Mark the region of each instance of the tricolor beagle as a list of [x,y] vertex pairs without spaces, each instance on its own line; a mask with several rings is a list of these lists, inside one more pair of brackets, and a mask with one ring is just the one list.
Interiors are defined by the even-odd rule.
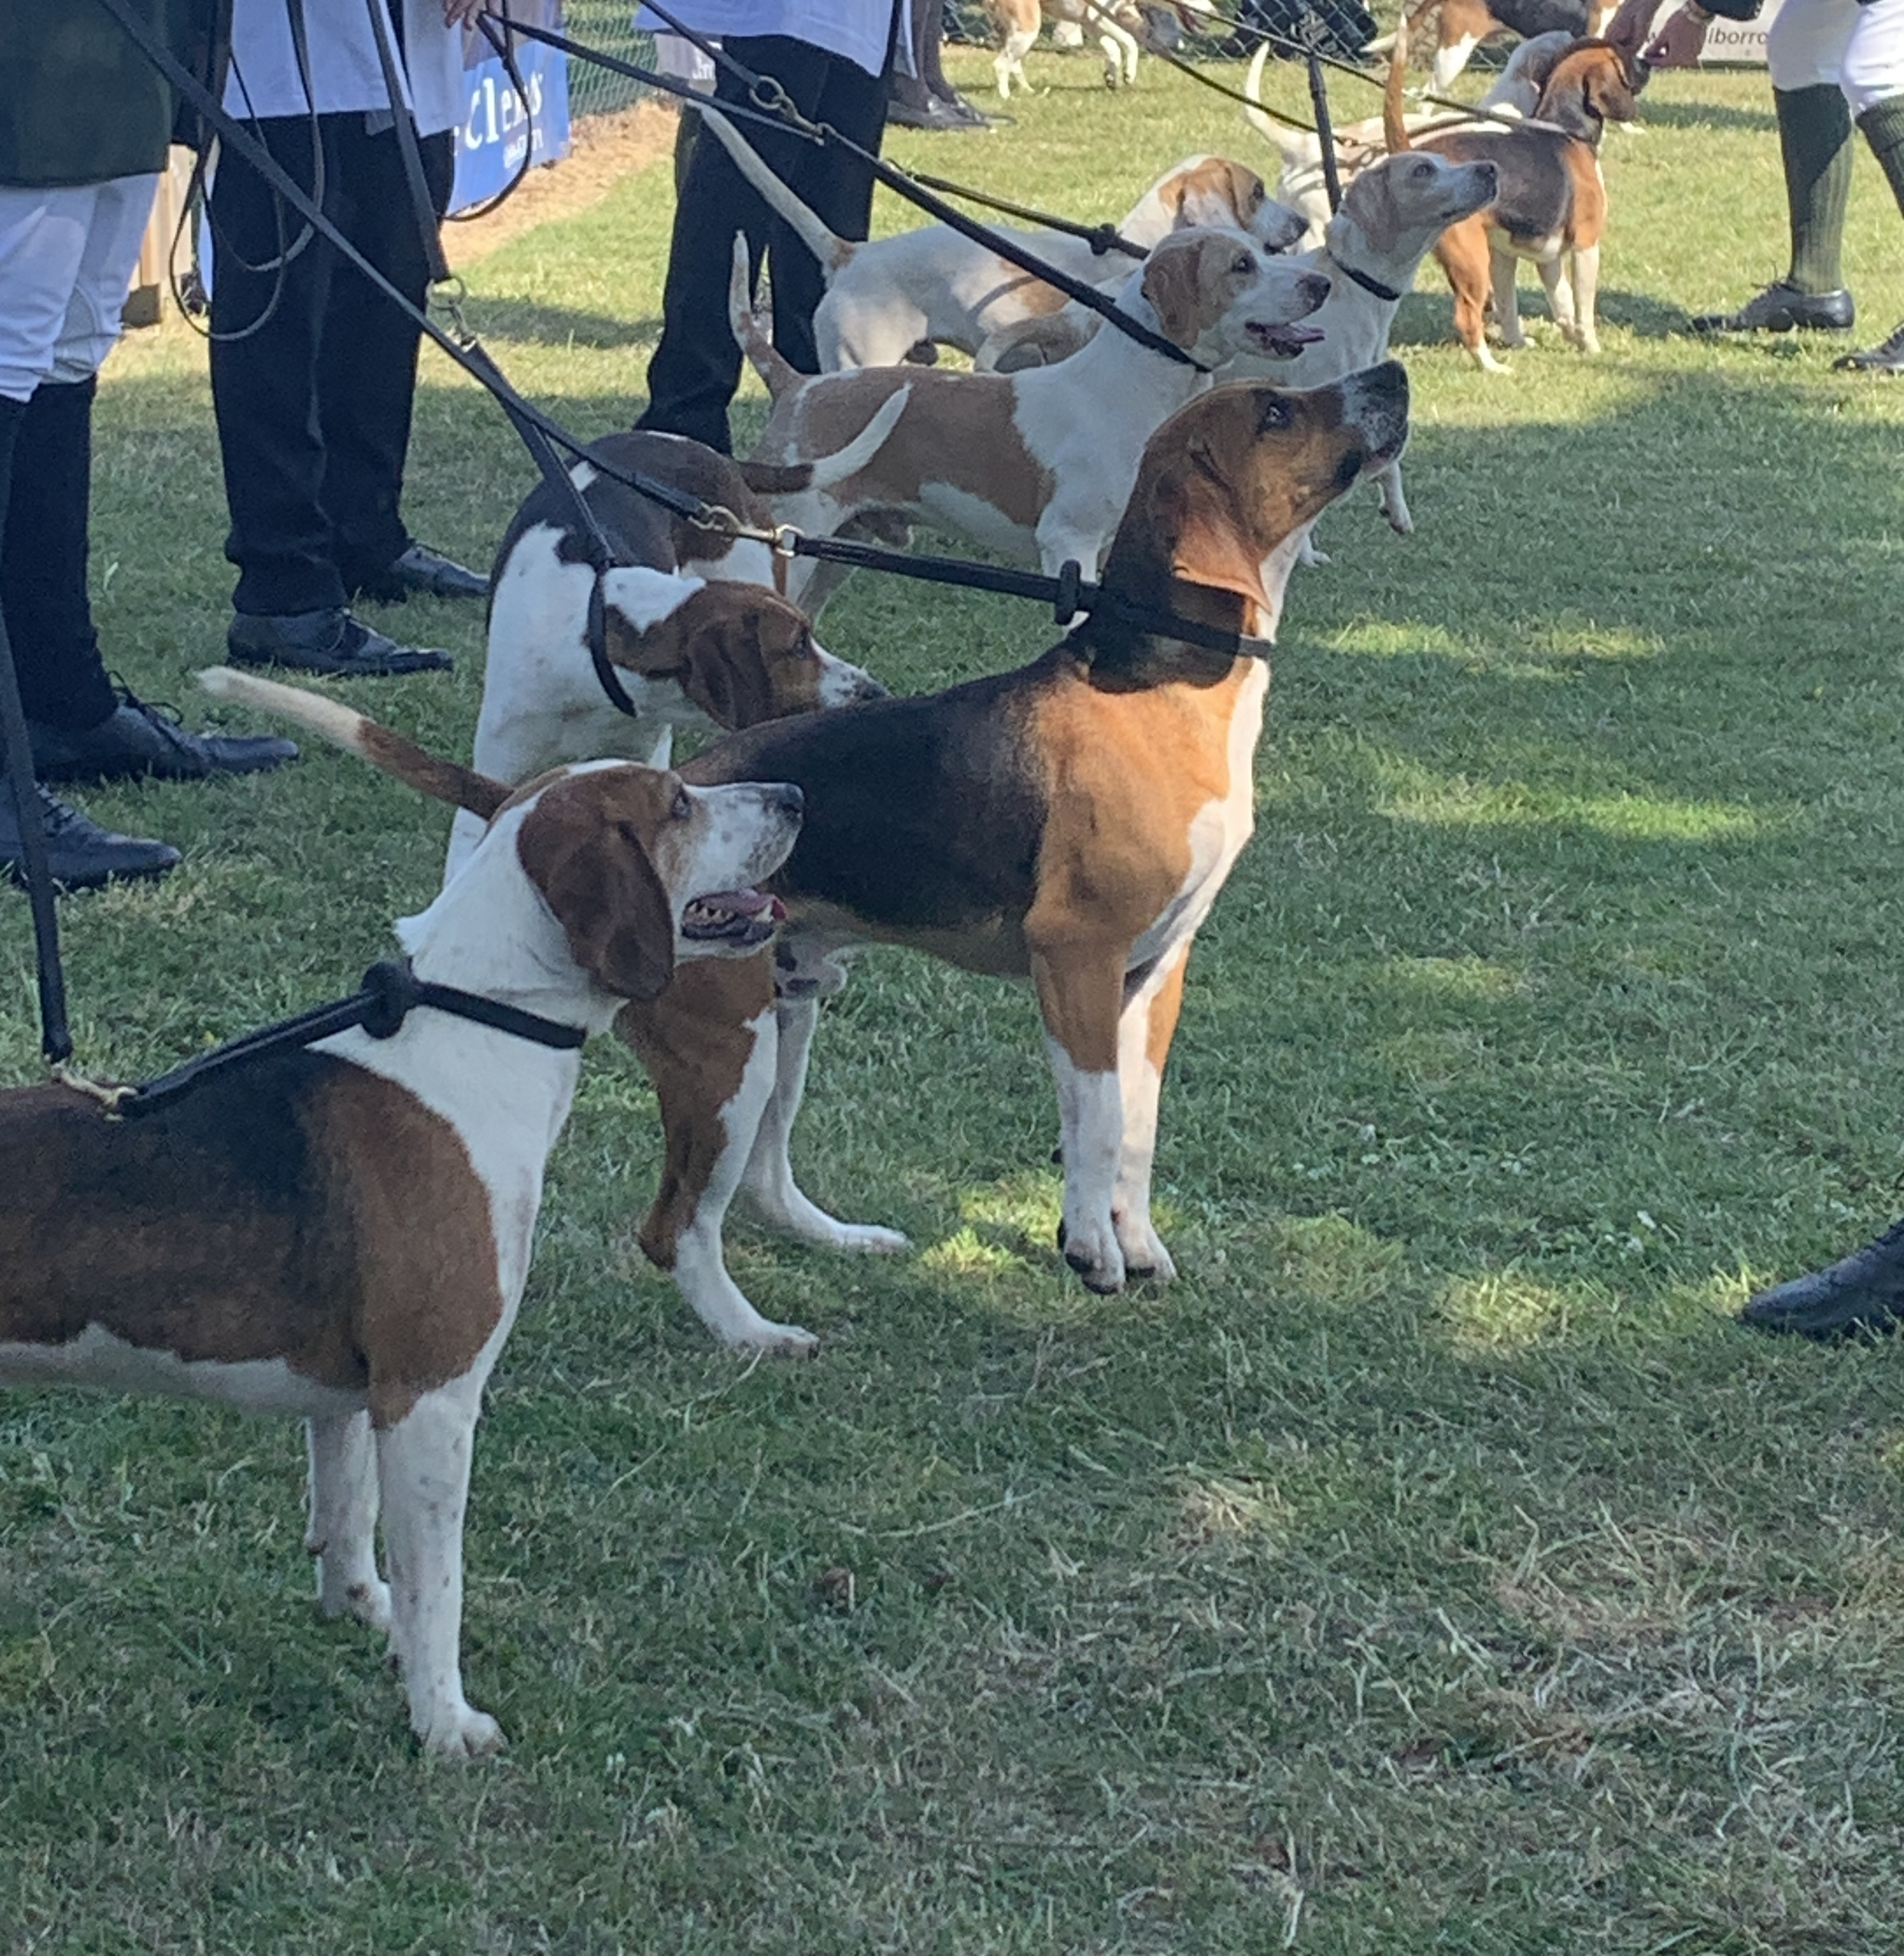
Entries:
[[[974,970],[1031,980],[1059,1094],[1065,1181],[1061,1242],[1066,1260],[1095,1290],[1173,1270],[1149,1215],[1160,1083],[1177,1015],[1190,944],[1253,826],[1253,761],[1269,680],[1263,657],[1221,655],[1102,619],[1085,622],[1031,665],[925,698],[892,699],[768,726],[720,742],[687,765],[686,776],[709,783],[771,776],[801,784],[808,815],[802,841],[773,883],[791,919],[774,956],[683,973],[667,995],[623,1014],[657,1086],[668,1142],[664,1185],[640,1233],[643,1246],[724,1342],[785,1349],[810,1339],[759,1316],[724,1267],[721,1234],[728,1206],[742,1188],[769,1222],[834,1248],[892,1248],[898,1237],[836,1222],[798,1190],[787,1154],[822,993],[841,982],[835,954],[867,941],[910,945]],[[1406,373],[1393,361],[1306,393],[1246,383],[1214,390],[1177,412],[1152,437],[1104,573],[1107,591],[1268,642],[1301,535],[1323,507],[1400,453],[1408,429]]]
[[[480,1398],[522,1298],[547,1156],[568,1114],[579,1056],[425,1006],[385,1040],[353,1030],[214,1078],[173,1105],[125,1119],[64,1084],[0,1093],[0,1380],[198,1397],[307,1420],[310,1471],[309,1535],[320,1608],[387,1629],[407,1688],[412,1725],[428,1751],[461,1758],[500,1746],[497,1723],[464,1699],[459,1663],[463,1519]],[[680,961],[744,954],[772,932],[771,901],[748,887],[784,860],[799,824],[798,790],[776,786],[687,787],[677,775],[611,762],[563,769],[516,791],[421,754],[338,705],[234,673],[222,690],[272,707],[289,693],[334,737],[387,763],[394,755],[433,790],[494,816],[481,847],[428,910],[399,927],[417,974],[586,1032],[603,1030],[630,998],[655,996]],[[387,1588],[374,1554],[380,1511],[390,1578]]]
[[[1456,162],[1490,162],[1499,173],[1499,194],[1489,210],[1448,229],[1434,250],[1454,291],[1456,334],[1479,365],[1489,371],[1501,371],[1486,343],[1486,314],[1491,298],[1501,343],[1511,349],[1526,344],[1518,318],[1515,269],[1520,257],[1534,260],[1562,336],[1587,353],[1599,352],[1596,312],[1599,252],[1608,207],[1597,150],[1607,121],[1631,120],[1646,74],[1630,49],[1606,39],[1578,41],[1554,63],[1533,113],[1541,127],[1501,128],[1482,125],[1409,137],[1395,115],[1399,86],[1391,73],[1391,148],[1427,150]],[[1405,33],[1397,40],[1396,68],[1405,55]]]
[[[884,690],[866,671],[820,648],[805,615],[775,587],[801,590],[811,563],[675,517],[635,491],[580,462],[573,474],[616,559],[603,581],[606,651],[636,715],[624,714],[606,696],[587,646],[592,573],[571,503],[552,486],[539,484],[518,509],[497,551],[491,574],[487,661],[472,761],[482,773],[515,782],[566,759],[618,755],[665,765],[674,729],[733,730],[772,718],[880,696]],[[605,437],[594,446],[603,459],[731,511],[748,529],[769,532],[783,521],[806,526],[828,512],[819,498],[858,473],[887,438],[906,405],[901,392],[835,454],[788,468],[736,462],[684,437],[642,431]],[[465,811],[453,827],[447,868],[453,873],[482,833],[482,821]]]
[[[748,309],[744,240],[737,239],[732,295],[734,332],[773,396],[773,407],[755,458],[788,465],[838,448],[902,386],[911,394],[894,433],[860,472],[827,493],[829,532],[867,512],[936,523],[1050,572],[1073,558],[1091,575],[1128,499],[1145,442],[1170,414],[1209,384],[1207,374],[1107,329],[1069,361],[1007,375],[889,368],[811,377],[799,375],[769,345]],[[1329,295],[1328,280],[1314,272],[1291,269],[1239,232],[1198,229],[1170,234],[1128,278],[1119,302],[1135,317],[1211,368],[1249,349],[1263,359],[1291,358],[1315,336],[1301,321]]]
[[1599,36],[1615,12],[1618,0],[1422,0],[1409,15],[1407,25],[1411,32],[1427,14],[1438,8],[1437,46],[1432,63],[1432,88],[1445,95],[1482,41],[1505,32],[1527,39],[1561,33],[1573,39]]
[[[975,356],[993,336],[1024,321],[1051,315],[1067,305],[1064,294],[942,223],[866,243],[840,238],[781,181],[731,122],[709,108],[702,111],[707,128],[728,149],[741,173],[818,257],[829,288],[816,313],[813,328],[822,372],[900,364],[920,342],[947,345]],[[1117,226],[1121,237],[1148,251],[1175,229],[1214,226],[1244,229],[1271,252],[1289,248],[1301,238],[1304,221],[1270,200],[1261,175],[1244,166],[1214,155],[1187,156],[1154,182]],[[1094,285],[1113,289],[1127,276],[1132,260],[1123,254],[1094,254],[1088,241],[1050,231],[1006,229],[1003,233],[1061,272]]]

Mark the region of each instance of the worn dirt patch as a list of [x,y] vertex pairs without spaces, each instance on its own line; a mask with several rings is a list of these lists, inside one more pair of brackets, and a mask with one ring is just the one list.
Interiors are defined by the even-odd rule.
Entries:
[[588,117],[574,126],[570,154],[556,166],[535,169],[494,213],[468,222],[450,222],[443,227],[446,253],[453,270],[463,271],[536,225],[576,214],[599,202],[621,179],[668,156],[672,150],[678,118],[674,109],[643,101],[611,114]]

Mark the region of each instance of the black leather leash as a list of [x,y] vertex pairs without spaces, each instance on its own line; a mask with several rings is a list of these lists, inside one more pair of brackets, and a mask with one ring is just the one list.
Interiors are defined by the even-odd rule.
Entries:
[[[787,525],[770,532],[745,525],[734,513],[602,456],[519,393],[460,321],[453,335],[409,300],[311,201],[307,192],[163,46],[126,0],[99,0],[150,62],[280,197],[453,360],[497,399],[545,478],[584,515],[583,535],[607,552],[607,540],[557,453],[558,449],[696,526],[734,538],[765,543],[781,553],[1051,602],[1059,622],[1110,601],[1068,566],[1058,578],[956,560],[920,557],[839,539],[810,537]],[[1242,656],[1257,652],[1260,642],[1159,610],[1127,618],[1138,628]],[[611,699],[621,688],[605,658],[597,670]],[[598,576],[590,609],[601,606],[601,579]]]
[[348,998],[313,1008],[242,1036],[143,1084],[131,1087],[94,1087],[91,1083],[68,1082],[78,1090],[93,1094],[118,1115],[134,1118],[162,1110],[230,1071],[279,1052],[300,1048],[359,1027],[375,1040],[389,1040],[401,1028],[410,1012],[420,1007],[433,1009],[552,1049],[574,1050],[585,1044],[587,1030],[456,988],[415,978],[408,960],[380,961],[366,970],[359,990]]
[[[880,183],[939,222],[1092,311],[1138,345],[1201,374],[1212,371],[1184,349],[1134,317],[1105,293],[1044,260],[1024,244],[957,210],[911,175],[842,134],[830,124],[813,122],[797,109],[776,79],[759,75],[652,0],[643,0],[646,8],[747,88],[753,109],[778,118],[777,126],[841,150],[857,159]],[[573,55],[627,74],[632,67],[549,30],[517,23],[517,30]],[[729,104],[696,97],[697,105],[728,114]]]
[[21,840],[20,864],[30,902],[35,942],[36,983],[43,1055],[55,1065],[69,1058],[74,1049],[68,1023],[53,884],[46,849],[44,819],[10,641],[0,619],[0,743],[4,743],[4,771]]
[[924,172],[914,172],[911,174],[913,182],[984,208],[992,209],[1088,244],[1094,256],[1103,257],[1113,251],[1138,261],[1148,257],[1148,248],[1135,244],[1109,223],[1086,226]]

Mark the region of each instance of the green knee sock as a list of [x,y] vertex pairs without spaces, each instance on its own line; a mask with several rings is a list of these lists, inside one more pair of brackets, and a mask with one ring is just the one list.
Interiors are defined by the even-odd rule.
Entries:
[[1886,99],[1866,109],[1857,121],[1899,203],[1901,212],[1904,212],[1904,95]]
[[[1841,250],[1842,231],[1852,166],[1852,120],[1842,92],[1836,83],[1774,92],[1789,213],[1792,253],[1787,282],[1801,292],[1820,295],[1842,287]],[[1871,114],[1904,108],[1904,103],[1886,103]]]

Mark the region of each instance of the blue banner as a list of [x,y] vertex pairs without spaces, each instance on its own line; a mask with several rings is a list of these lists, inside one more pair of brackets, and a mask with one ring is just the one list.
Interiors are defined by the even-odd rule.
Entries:
[[[566,56],[545,46],[520,38],[516,41],[516,65],[528,95],[527,115],[504,65],[478,29],[465,30],[465,77],[468,91],[467,107],[459,140],[450,210],[460,210],[497,194],[514,178],[528,147],[536,165],[556,161],[570,150],[570,125]],[[511,13],[529,24],[559,31],[562,26],[561,0],[513,0]]]

